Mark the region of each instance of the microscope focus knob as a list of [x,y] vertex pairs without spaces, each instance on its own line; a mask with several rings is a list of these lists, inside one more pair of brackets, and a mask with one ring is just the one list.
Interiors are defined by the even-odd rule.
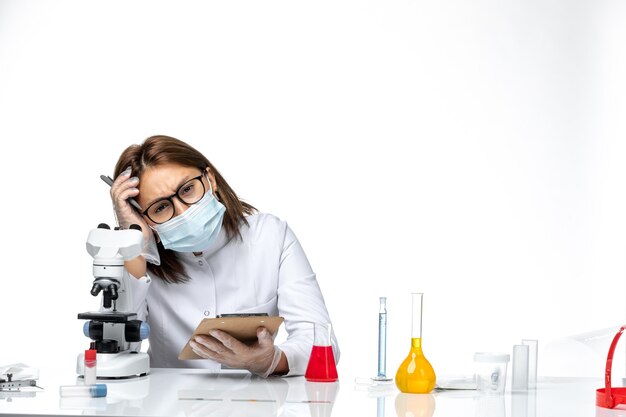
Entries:
[[117,341],[112,339],[105,339],[100,341],[96,341],[96,347],[97,353],[118,353],[120,350]]
[[125,325],[124,336],[127,342],[139,342],[143,340],[148,338],[150,333],[150,327],[148,323],[145,323],[139,320],[129,320]]
[[85,322],[83,326],[83,332],[85,336],[95,341],[102,340],[103,338],[103,323],[97,321],[91,320]]

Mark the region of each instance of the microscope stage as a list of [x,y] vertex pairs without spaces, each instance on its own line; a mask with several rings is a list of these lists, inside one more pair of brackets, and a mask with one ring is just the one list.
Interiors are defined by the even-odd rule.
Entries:
[[121,323],[125,323],[136,318],[136,313],[122,312],[87,312],[78,314],[78,319],[90,320],[94,320],[104,322]]

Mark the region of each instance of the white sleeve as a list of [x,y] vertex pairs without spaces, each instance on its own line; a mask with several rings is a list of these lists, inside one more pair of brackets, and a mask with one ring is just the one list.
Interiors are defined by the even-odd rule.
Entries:
[[[298,240],[290,228],[286,226],[279,268],[278,301],[278,312],[285,320],[285,326],[288,336],[286,341],[279,346],[286,356],[289,366],[289,375],[303,375],[306,370],[313,343],[313,322],[323,323],[331,321],[320,289],[314,273]],[[340,353],[337,341],[333,332],[331,341],[336,363],[338,362]]]
[[148,315],[146,296],[152,279],[147,275],[140,278],[136,278],[126,271],[124,279],[128,279],[127,280],[131,294],[131,304],[132,306],[131,311],[137,314],[137,319],[143,321],[147,321]]
[[143,248],[142,255],[146,260],[146,261],[155,265],[160,265],[160,256],[155,238],[154,233],[150,232],[148,239],[144,239],[144,244]]

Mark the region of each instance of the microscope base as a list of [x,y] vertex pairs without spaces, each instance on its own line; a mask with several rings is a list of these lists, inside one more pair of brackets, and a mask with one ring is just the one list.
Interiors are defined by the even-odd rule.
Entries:
[[[136,353],[129,351],[112,354],[97,354],[97,370],[96,374],[98,379],[132,378],[149,374],[150,368],[149,357],[147,353],[141,352]],[[84,376],[84,353],[78,354],[76,371],[78,375]]]

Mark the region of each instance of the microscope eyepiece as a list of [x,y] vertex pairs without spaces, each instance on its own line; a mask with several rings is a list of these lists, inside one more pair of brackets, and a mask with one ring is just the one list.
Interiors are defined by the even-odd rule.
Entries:
[[104,223],[100,223],[97,228],[100,229],[109,229],[110,231],[110,226],[108,224]]

